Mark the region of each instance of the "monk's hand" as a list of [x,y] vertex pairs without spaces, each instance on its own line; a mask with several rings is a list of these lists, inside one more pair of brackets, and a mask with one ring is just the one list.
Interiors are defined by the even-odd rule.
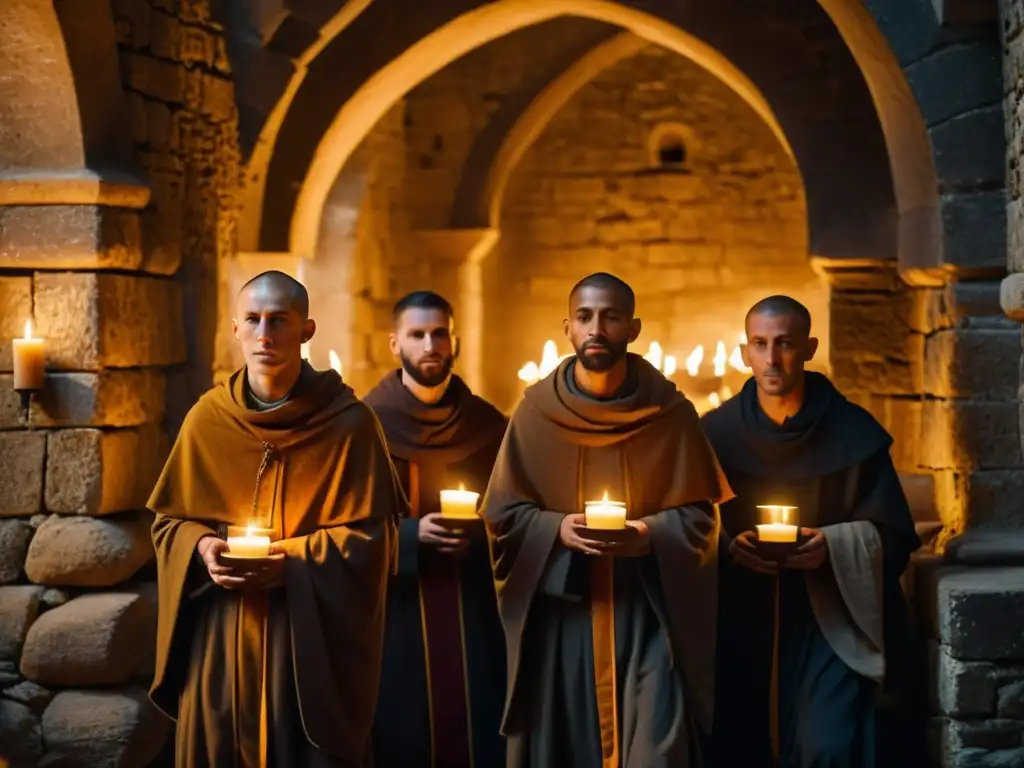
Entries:
[[744,531],[736,536],[732,541],[729,547],[729,554],[736,563],[756,572],[773,575],[778,573],[778,567],[776,563],[764,560],[758,556],[755,543],[756,535],[754,531]]
[[797,554],[789,556],[784,563],[785,568],[812,570],[820,568],[828,558],[828,551],[827,540],[822,532],[814,529],[802,528],[800,533],[809,539],[797,548]]
[[613,544],[607,552],[618,557],[643,557],[651,552],[651,536],[649,526],[642,520],[626,520],[625,525],[629,528],[635,529],[636,533],[621,544]]
[[436,547],[438,551],[444,554],[457,554],[462,552],[468,544],[468,539],[457,534],[438,524],[438,520],[442,517],[441,513],[430,513],[420,518],[418,530],[420,543]]
[[229,547],[225,540],[212,536],[204,536],[197,544],[196,548],[207,570],[212,581],[219,586],[230,589],[237,589],[245,586],[245,579],[240,573],[236,573],[236,569],[220,560],[220,555],[229,552]]
[[559,533],[562,544],[569,549],[590,555],[601,555],[606,554],[607,547],[604,543],[587,539],[581,536],[578,529],[586,527],[586,517],[584,513],[566,514],[560,524]]

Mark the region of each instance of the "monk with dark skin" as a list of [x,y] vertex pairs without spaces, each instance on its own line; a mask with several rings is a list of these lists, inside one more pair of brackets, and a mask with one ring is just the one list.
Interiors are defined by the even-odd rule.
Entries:
[[[379,676],[384,592],[402,499],[376,418],[334,371],[316,372],[300,358],[300,345],[314,334],[305,287],[286,275],[274,271],[255,277],[239,292],[234,330],[246,362],[226,383],[206,393],[189,412],[148,505],[156,515],[153,530],[160,596],[156,666],[150,697],[177,724],[175,754],[177,767],[354,767],[369,765],[371,725]],[[273,542],[266,558],[235,560],[225,534],[228,525],[271,529]]]
[[[564,331],[576,352],[545,379],[528,388],[502,444],[484,504],[498,598],[508,646],[508,693],[502,730],[508,738],[508,765],[517,768],[684,768],[700,764],[700,735],[710,729],[713,700],[718,519],[715,502],[729,493],[693,407],[658,370],[626,349],[641,333],[632,290],[618,278],[600,272],[583,279],[571,292]],[[626,504],[626,531],[622,541],[608,544],[586,530],[585,501],[604,498]]]
[[505,651],[482,522],[468,523],[462,529],[443,526],[439,495],[444,488],[484,492],[508,421],[496,408],[472,393],[462,379],[451,372],[457,352],[451,304],[434,292],[419,290],[395,304],[390,346],[402,367],[386,376],[365,398],[382,423],[395,467],[412,508],[400,524],[397,574],[389,581],[383,668],[374,735],[376,765],[409,768],[502,768],[505,746],[499,730],[505,686]]
[[[914,756],[882,751],[874,707],[881,687],[892,683],[906,664],[894,663],[907,639],[906,607],[898,580],[918,542],[908,506],[888,451],[893,440],[871,415],[842,396],[824,375],[803,370],[818,348],[807,309],[788,296],[772,296],[756,304],[747,314],[743,357],[753,374],[739,395],[703,417],[705,428],[737,497],[722,507],[722,579],[717,704],[713,745],[716,767],[866,768],[915,765]],[[757,549],[756,525],[770,521],[762,505],[792,505],[804,542],[780,563]]]

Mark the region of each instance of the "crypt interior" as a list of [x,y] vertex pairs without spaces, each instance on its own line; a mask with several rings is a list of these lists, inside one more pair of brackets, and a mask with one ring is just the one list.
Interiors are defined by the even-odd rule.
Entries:
[[[1024,467],[1020,416],[1024,253],[1018,231],[1024,5],[1018,0],[725,0],[687,5],[661,0],[436,0],[235,0],[15,0],[0,35],[0,329],[0,743],[11,742],[16,766],[62,755],[73,765],[144,766],[167,759],[168,724],[145,699],[155,628],[155,580],[145,501],[183,416],[199,395],[242,363],[229,329],[235,293],[250,276],[267,269],[285,270],[307,284],[318,331],[305,352],[315,368],[335,367],[361,395],[395,365],[386,346],[394,300],[413,289],[432,288],[453,301],[460,340],[459,375],[507,413],[569,347],[561,332],[568,289],[589,271],[612,271],[634,286],[644,329],[636,347],[704,411],[737,392],[748,374],[739,356],[745,310],[762,296],[786,292],[809,306],[821,348],[813,365],[880,420],[895,438],[893,455],[925,544],[905,580],[931,685],[930,760],[937,767],[1024,764]],[[46,344],[47,378],[25,419],[12,386],[12,344],[28,321]]]

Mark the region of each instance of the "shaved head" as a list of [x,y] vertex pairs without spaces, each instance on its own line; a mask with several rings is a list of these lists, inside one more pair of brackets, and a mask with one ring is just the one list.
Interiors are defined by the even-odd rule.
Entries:
[[615,298],[614,303],[622,313],[631,318],[635,315],[635,294],[632,288],[623,280],[609,273],[599,272],[588,275],[574,285],[569,296],[570,312],[572,312],[574,301],[582,290],[588,288],[595,288],[613,293]]
[[309,318],[309,298],[307,290],[299,281],[284,273],[276,270],[270,270],[259,274],[252,278],[243,285],[239,292],[239,299],[251,288],[267,286],[272,288],[275,292],[289,303],[289,307],[299,314],[303,322]]
[[773,295],[760,300],[749,309],[745,319],[745,326],[748,330],[748,337],[751,318],[755,316],[774,317],[789,317],[796,321],[792,327],[794,331],[800,330],[805,337],[809,337],[811,332],[811,316],[809,310],[794,298],[784,295]]

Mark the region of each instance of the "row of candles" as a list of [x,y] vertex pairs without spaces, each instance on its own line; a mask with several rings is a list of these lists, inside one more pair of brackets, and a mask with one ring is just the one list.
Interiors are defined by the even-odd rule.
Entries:
[[[785,544],[797,542],[799,529],[795,522],[796,506],[762,505],[758,507],[769,521],[755,525],[758,541]],[[230,526],[227,539],[230,556],[237,558],[266,558],[269,554],[273,531],[252,526],[239,527]],[[608,499],[607,491],[601,500],[584,502],[586,527],[593,530],[622,530],[626,528],[627,510],[625,503]],[[440,490],[441,516],[452,520],[465,521],[479,519],[477,508],[479,494],[461,487],[457,490]]]

